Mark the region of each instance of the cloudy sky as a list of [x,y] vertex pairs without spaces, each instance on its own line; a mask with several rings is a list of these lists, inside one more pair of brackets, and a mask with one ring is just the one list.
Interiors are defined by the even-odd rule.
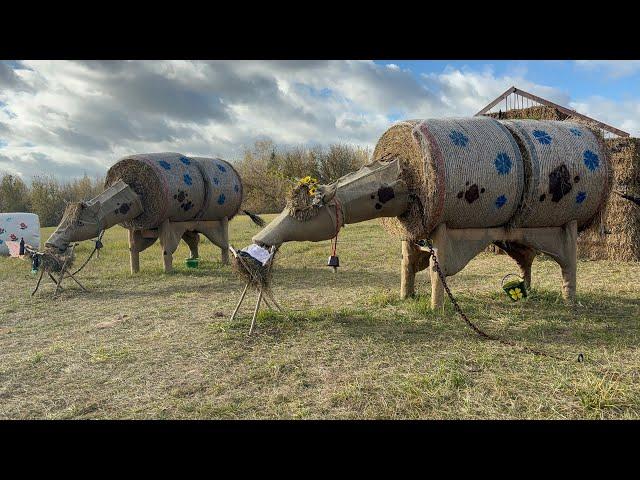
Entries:
[[87,175],[101,175],[119,158],[130,153],[174,151],[190,155],[217,156],[233,160],[241,157],[243,149],[258,140],[268,138],[280,144],[310,144],[341,142],[371,146],[390,124],[399,119],[471,115],[513,85],[640,136],[640,61],[378,61],[0,61],[0,172],[15,173],[29,181],[34,174],[53,174],[62,180]]

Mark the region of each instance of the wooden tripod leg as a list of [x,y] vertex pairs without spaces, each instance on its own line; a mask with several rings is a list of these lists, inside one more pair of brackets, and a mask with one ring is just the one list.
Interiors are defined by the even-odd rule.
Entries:
[[76,282],[81,288],[84,292],[88,292],[88,291],[75,277],[71,274],[69,272],[67,276]]
[[240,307],[240,306],[244,299],[248,288],[249,286],[249,282],[247,282],[236,307],[232,314],[232,315],[229,321],[233,321]]
[[253,316],[249,332],[250,336],[252,332],[254,327],[257,314],[260,304],[262,299],[263,293],[262,289],[260,289]]
[[56,283],[56,289],[54,293],[54,296],[57,295],[61,287],[61,284],[64,277],[64,272],[65,274],[64,267],[57,282]]
[[[270,299],[276,307],[280,312],[284,312],[282,308],[275,299],[274,295],[273,294],[269,289],[268,291],[267,289],[266,294]],[[266,296],[265,298],[265,303],[266,301]]]
[[44,268],[43,270],[42,268],[41,273],[36,286],[31,295],[32,296],[36,293],[39,287],[44,274]]

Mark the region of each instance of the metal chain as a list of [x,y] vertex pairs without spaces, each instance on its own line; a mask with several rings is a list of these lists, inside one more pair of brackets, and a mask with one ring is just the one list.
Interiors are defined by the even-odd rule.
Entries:
[[[496,341],[505,345],[522,349],[526,352],[536,355],[543,356],[559,360],[564,361],[565,359],[522,345],[490,335],[483,331],[472,322],[469,319],[463,311],[448,286],[444,275],[438,262],[431,240],[427,238],[426,243],[435,268],[446,292],[455,310],[470,328],[478,334],[479,336],[488,340]],[[583,355],[581,353],[578,357],[579,362],[583,360]]]

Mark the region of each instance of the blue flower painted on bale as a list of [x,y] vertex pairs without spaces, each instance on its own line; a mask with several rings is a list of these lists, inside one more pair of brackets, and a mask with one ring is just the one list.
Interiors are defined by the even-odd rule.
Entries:
[[216,185],[220,184],[219,183],[219,181],[217,177],[214,177],[213,179],[213,183]]
[[512,166],[512,162],[510,158],[506,153],[503,152],[498,154],[494,162],[496,169],[500,175],[507,175],[510,171]]
[[552,138],[547,132],[540,130],[534,130],[533,132],[533,136],[542,144],[547,145],[551,143],[552,139]]
[[237,192],[239,191],[239,186],[236,184],[234,187],[234,191]]
[[450,138],[455,145],[464,147],[467,145],[469,138],[461,132],[456,130],[452,130],[449,135]]
[[189,174],[184,174],[183,178],[185,183],[190,186],[192,185],[192,179]]
[[505,195],[500,195],[500,196],[496,198],[495,203],[496,208],[501,208],[507,203],[507,199]]
[[593,152],[589,150],[586,150],[583,155],[584,162],[588,169],[592,171],[596,170],[599,166],[599,159],[598,155]]
[[580,129],[573,127],[575,128],[571,128],[570,131],[574,136],[581,136],[582,134],[581,130],[578,130]]
[[219,205],[223,205],[224,204],[226,199],[224,194],[220,194],[220,196],[218,198],[217,202]]
[[579,191],[576,197],[576,203],[580,204],[585,200],[587,196],[586,192],[582,191]]
[[222,165],[221,164],[217,164],[218,169],[222,172],[226,172],[226,168]]
[[158,163],[166,170],[167,170],[171,169],[171,165],[167,162],[163,160],[160,160]]
[[181,157],[180,160],[183,164],[188,165],[192,164],[191,163],[191,162],[188,158],[184,157]]

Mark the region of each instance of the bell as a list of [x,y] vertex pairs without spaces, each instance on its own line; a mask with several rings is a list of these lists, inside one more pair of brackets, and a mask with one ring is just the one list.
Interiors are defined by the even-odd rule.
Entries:
[[327,266],[333,267],[334,269],[338,267],[339,267],[339,257],[336,255],[331,255],[328,260]]

